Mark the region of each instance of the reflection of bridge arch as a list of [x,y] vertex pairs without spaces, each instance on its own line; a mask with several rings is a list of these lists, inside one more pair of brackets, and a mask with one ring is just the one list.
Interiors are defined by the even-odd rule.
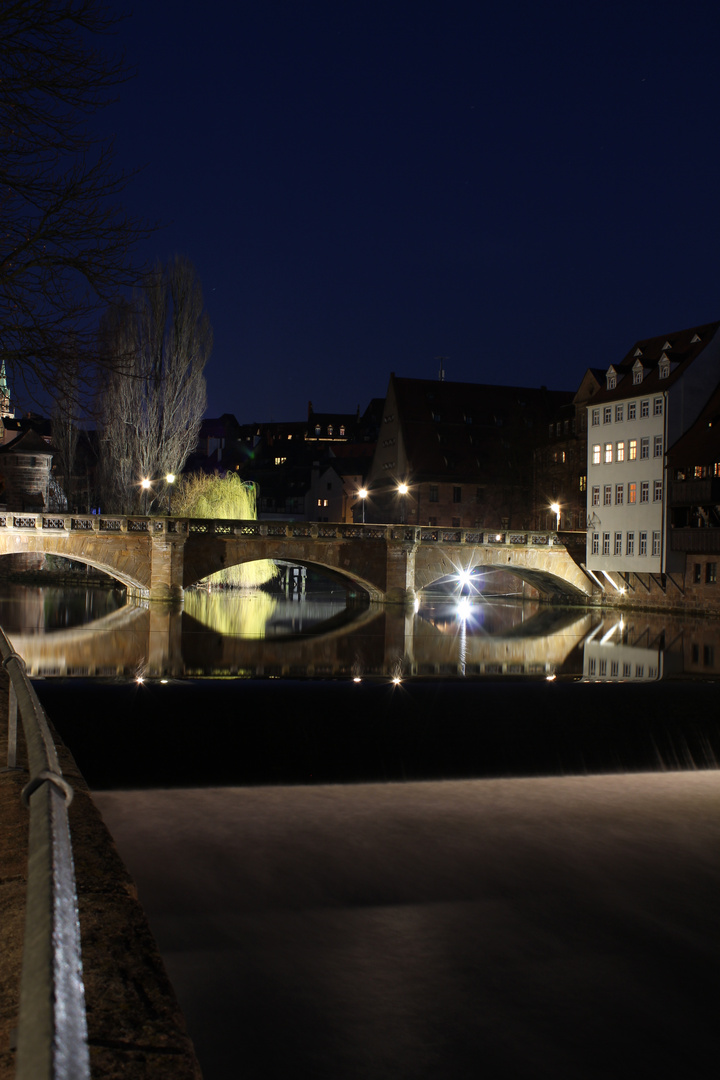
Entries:
[[[473,632],[471,624],[458,619],[451,606],[432,619],[396,606],[369,607],[341,626],[340,620],[319,625],[314,635],[256,638],[207,630],[178,605],[130,605],[86,626],[40,634],[9,634],[14,646],[25,658],[30,676],[182,676],[239,675],[307,677],[389,676],[393,674],[438,676],[459,675],[541,674],[560,669],[586,636],[595,615],[535,605],[524,606],[525,620],[519,625],[506,622],[502,611],[495,610],[487,631]],[[471,621],[487,618],[493,605],[476,604]]]
[[457,567],[493,566],[517,574],[546,596],[580,599],[593,595],[593,583],[556,534],[512,530],[499,534],[470,530],[427,528],[412,526],[369,526],[302,522],[243,522],[190,519],[61,516],[0,514],[0,555],[26,551],[50,553],[83,562],[111,575],[125,585],[130,593],[156,600],[181,599],[184,589],[224,568],[257,560],[289,561],[340,576],[351,589],[362,591],[374,602],[405,602]]

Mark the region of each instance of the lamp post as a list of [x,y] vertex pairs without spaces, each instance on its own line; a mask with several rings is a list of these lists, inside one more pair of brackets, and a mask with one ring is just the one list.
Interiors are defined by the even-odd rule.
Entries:
[[398,485],[398,493],[400,496],[400,523],[405,524],[405,501],[404,497],[408,494],[409,489],[406,483],[402,483]]
[[151,485],[151,481],[147,478],[143,478],[141,482],[141,486],[144,492],[144,508],[143,510],[144,516],[147,516],[147,501],[148,491]]
[[550,509],[556,516],[557,521],[556,524],[556,531],[559,532],[560,530],[560,524],[561,508],[559,503],[555,502],[550,505]]
[[361,501],[362,511],[362,523],[365,524],[365,500],[367,497],[368,493],[367,489],[363,487],[359,490],[358,494]]
[[165,478],[168,485],[168,516],[172,516],[171,514],[172,496],[172,486],[174,483],[176,478],[175,474],[168,472]]

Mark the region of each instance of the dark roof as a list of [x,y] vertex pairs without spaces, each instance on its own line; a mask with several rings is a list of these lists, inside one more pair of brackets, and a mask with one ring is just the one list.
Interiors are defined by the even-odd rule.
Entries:
[[680,466],[713,465],[720,461],[720,385],[718,385],[693,425],[673,444],[668,453],[668,459],[673,469]]
[[52,447],[47,441],[32,428],[30,428],[20,434],[10,442],[4,445],[0,446],[0,454],[8,455],[16,452],[20,452],[26,454],[41,454],[52,455],[56,452],[56,448]]
[[[605,383],[606,372],[602,373],[601,387],[593,399],[593,404],[623,399],[632,396],[663,391],[675,382],[691,363],[708,345],[720,327],[720,320],[687,329],[642,340],[636,342],[621,361],[612,364],[617,374],[617,383],[615,389],[607,390]],[[658,364],[664,352],[671,363],[669,377],[659,379]],[[632,369],[639,358],[645,370],[642,384],[633,384]]]

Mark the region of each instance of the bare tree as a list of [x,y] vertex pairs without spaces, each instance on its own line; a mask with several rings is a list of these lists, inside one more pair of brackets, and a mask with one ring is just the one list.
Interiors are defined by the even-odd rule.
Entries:
[[[0,358],[6,361],[16,387],[21,382],[32,396],[40,389],[57,389],[57,374],[70,359],[83,357],[79,375],[85,381],[94,362],[109,360],[97,351],[96,316],[124,287],[135,284],[140,275],[133,267],[133,248],[150,230],[125,214],[118,199],[130,177],[114,169],[111,145],[90,128],[89,119],[112,99],[127,76],[121,60],[109,59],[102,47],[117,22],[97,0],[4,0],[0,7],[0,244]],[[72,357],[65,349],[73,341]]]
[[132,302],[112,306],[103,322],[102,335],[107,349],[117,357],[118,368],[109,373],[101,400],[100,430],[101,486],[104,506],[117,512],[139,511],[146,501],[140,485],[143,478],[152,481],[147,506],[155,505],[163,492],[163,478],[169,473],[178,474],[196,445],[206,403],[204,369],[212,349],[212,331],[204,305],[201,287],[190,260],[177,256],[165,266],[157,264],[141,289],[136,291]]
[[51,418],[52,442],[55,452],[53,460],[53,471],[70,508],[76,502],[75,482],[76,456],[79,436],[78,385],[78,362],[77,358],[65,366],[58,374],[58,390],[53,405]]

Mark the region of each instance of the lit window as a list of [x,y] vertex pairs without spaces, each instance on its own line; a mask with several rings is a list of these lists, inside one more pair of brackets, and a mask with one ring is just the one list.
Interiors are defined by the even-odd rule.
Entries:
[[616,461],[620,463],[625,460],[625,445],[624,441],[621,441],[616,444]]
[[587,479],[586,475],[580,475],[579,480],[579,488],[581,492],[586,492],[587,488]]
[[345,426],[341,425],[339,429],[339,435],[341,436],[345,436]]
[[617,484],[615,491],[615,499],[616,505],[623,505],[624,501],[624,484]]
[[663,397],[655,397],[653,404],[653,415],[655,416],[662,415],[663,409]]
[[707,562],[705,569],[705,580],[708,584],[717,582],[717,562]]
[[601,448],[600,444],[593,444],[593,464],[595,465],[600,464],[601,460]]
[[640,499],[640,503],[647,503],[649,500],[649,482],[641,482]]
[[645,399],[641,401],[641,418],[648,417],[649,415],[649,399]]
[[615,422],[622,422],[624,418],[624,407],[621,403],[615,406]]
[[286,457],[275,457],[274,462],[275,465],[278,466],[283,464],[287,461]]
[[613,444],[610,442],[605,444],[604,459],[605,463],[612,463],[613,459]]
[[604,494],[603,499],[604,505],[612,505],[612,485],[604,485]]
[[635,460],[637,457],[637,439],[630,439],[628,443],[628,460]]
[[636,504],[636,483],[633,482],[628,484],[628,504]]
[[662,501],[662,480],[655,480],[654,485],[653,500],[656,502]]

